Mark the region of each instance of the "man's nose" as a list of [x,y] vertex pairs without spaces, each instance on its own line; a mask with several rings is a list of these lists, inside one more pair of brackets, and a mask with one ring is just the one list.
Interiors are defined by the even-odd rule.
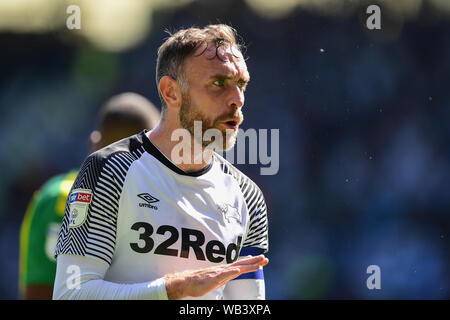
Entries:
[[228,105],[229,106],[233,108],[239,109],[240,108],[244,105],[245,98],[244,93],[240,87],[236,84],[237,85],[233,85],[230,89]]

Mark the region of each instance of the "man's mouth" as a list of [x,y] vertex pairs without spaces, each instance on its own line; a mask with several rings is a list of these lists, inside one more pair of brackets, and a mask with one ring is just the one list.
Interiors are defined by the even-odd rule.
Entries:
[[224,124],[228,129],[237,130],[239,126],[240,122],[239,120],[230,120],[222,123],[224,123]]

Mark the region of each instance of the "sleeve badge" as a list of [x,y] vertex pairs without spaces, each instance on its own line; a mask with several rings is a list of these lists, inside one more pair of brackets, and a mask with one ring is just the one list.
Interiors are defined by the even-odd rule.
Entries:
[[92,191],[88,189],[74,189],[70,195],[69,204],[70,215],[69,218],[69,227],[74,228],[78,227],[82,225],[86,219],[89,205],[92,200]]

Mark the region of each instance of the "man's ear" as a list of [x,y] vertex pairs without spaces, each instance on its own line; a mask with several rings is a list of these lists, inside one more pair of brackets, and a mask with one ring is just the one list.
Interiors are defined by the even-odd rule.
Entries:
[[176,80],[169,76],[163,76],[160,80],[158,88],[160,92],[168,107],[177,108],[181,106],[182,100],[182,94],[180,86]]

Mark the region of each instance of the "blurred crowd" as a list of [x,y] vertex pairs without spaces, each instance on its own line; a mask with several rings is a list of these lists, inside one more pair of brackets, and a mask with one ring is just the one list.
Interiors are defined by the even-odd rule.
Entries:
[[[154,74],[157,49],[167,35],[164,30],[219,22],[228,23],[235,27],[247,45],[246,52],[251,79],[246,95],[243,129],[280,129],[280,168],[277,175],[260,176],[260,165],[235,165],[258,183],[265,195],[269,213],[269,264],[265,269],[267,299],[450,299],[450,217],[450,127],[447,122],[450,117],[450,14],[430,9],[424,2],[415,20],[398,22],[395,17],[385,17],[386,29],[371,32],[364,27],[364,10],[345,17],[330,17],[298,9],[275,19],[259,15],[241,0],[228,2],[194,1],[180,7],[153,12],[151,31],[138,45],[120,52],[101,50],[83,41],[69,41],[57,31],[39,34],[0,32],[0,155],[2,172],[0,191],[0,299],[17,299],[18,248],[20,224],[32,194],[51,176],[80,166],[88,152],[88,135],[94,126],[99,105],[111,95],[126,91],[138,92],[159,106]],[[379,265],[381,272],[381,289],[369,290],[366,285],[367,269],[371,265]]]

